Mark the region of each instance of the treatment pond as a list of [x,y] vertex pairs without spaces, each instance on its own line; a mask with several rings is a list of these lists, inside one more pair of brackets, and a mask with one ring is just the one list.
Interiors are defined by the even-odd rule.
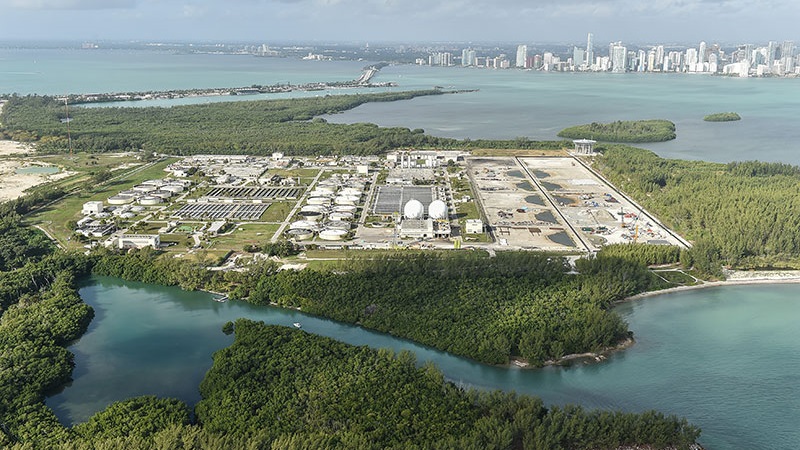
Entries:
[[210,294],[124,281],[114,278],[94,277],[80,291],[82,297],[97,313],[86,334],[69,349],[75,354],[74,383],[46,401],[65,424],[79,423],[116,400],[147,394],[180,398],[193,406],[199,399],[198,385],[211,365],[212,353],[232,343],[233,337],[221,333],[223,323],[242,317],[287,326],[299,321],[303,330],[353,344],[415,351],[419,362],[433,361],[450,380],[465,387],[509,390],[541,397],[549,404],[577,403],[587,407],[636,411],[652,409],[683,416],[702,429],[701,443],[711,450],[738,449],[794,449],[800,440],[797,418],[800,413],[800,398],[795,390],[800,381],[800,307],[800,285],[734,286],[667,294],[622,305],[617,310],[629,323],[638,344],[597,364],[535,370],[491,367],[426,348],[394,337],[284,309],[250,305],[243,302],[215,302]]

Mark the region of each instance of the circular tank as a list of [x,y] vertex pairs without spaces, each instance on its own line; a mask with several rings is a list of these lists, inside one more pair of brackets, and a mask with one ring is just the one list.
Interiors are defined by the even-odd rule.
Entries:
[[172,196],[172,192],[167,191],[163,190],[156,190],[158,191],[153,191],[148,194],[151,196],[159,197],[163,199],[167,199],[171,197]]
[[428,210],[428,214],[430,218],[435,219],[447,219],[448,215],[448,209],[446,204],[441,200],[434,200],[429,206]]
[[133,191],[141,193],[149,193],[149,192],[157,190],[158,188],[154,186],[150,185],[140,184],[141,185],[134,186],[132,189]]
[[319,229],[319,225],[317,222],[306,220],[299,220],[301,221],[296,221],[290,224],[289,229],[309,229],[315,231]]
[[332,212],[336,212],[341,213],[345,212],[348,213],[355,213],[357,209],[357,207],[352,205],[339,205],[334,207],[333,206]]
[[334,212],[329,215],[329,219],[333,221],[349,221],[353,219],[354,217],[353,213],[349,212]]
[[290,229],[287,233],[288,236],[296,240],[300,241],[312,239],[314,232],[310,229],[298,228]]
[[309,198],[308,197],[307,204],[310,205],[328,205],[331,203],[331,199],[327,197],[318,196],[314,196]]
[[356,205],[359,200],[359,197],[353,196],[338,196],[335,200],[335,204],[340,205]]
[[424,208],[423,204],[419,201],[415,199],[410,199],[405,205],[403,210],[403,214],[405,218],[410,219],[422,219],[424,212]]
[[148,206],[157,205],[163,202],[163,199],[159,197],[153,196],[145,196],[140,199],[139,202],[142,205]]
[[306,220],[318,221],[322,219],[323,215],[321,212],[313,211],[301,211],[297,214],[302,217]]
[[184,187],[182,185],[176,184],[169,184],[171,185],[166,185],[161,188],[161,190],[170,192],[174,194],[180,193],[184,191]]
[[316,192],[333,195],[335,191],[333,187],[323,186],[318,186],[315,190],[314,192]]
[[155,179],[151,180],[148,180],[143,182],[142,184],[146,185],[150,185],[158,187],[163,186],[166,182],[162,179]]
[[134,199],[133,198],[132,196],[124,195],[118,195],[110,197],[109,197],[107,201],[110,205],[122,205],[132,203]]
[[124,196],[128,196],[137,197],[141,195],[141,193],[136,191],[130,190],[126,190],[124,191],[120,191],[118,195]]
[[360,197],[362,191],[358,189],[349,187],[343,189],[339,191],[339,195],[346,196],[356,196]]
[[352,225],[348,222],[344,221],[332,220],[334,221],[329,221],[325,223],[325,229],[346,230],[350,230]]
[[320,232],[319,237],[320,239],[328,241],[337,241],[345,239],[348,232],[344,230],[336,229],[327,229]]
[[327,207],[320,205],[306,205],[301,208],[301,212],[311,211],[323,213],[327,213],[328,209]]

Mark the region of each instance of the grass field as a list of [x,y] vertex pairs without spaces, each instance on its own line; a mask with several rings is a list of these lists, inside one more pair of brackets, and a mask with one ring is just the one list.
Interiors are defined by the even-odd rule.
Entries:
[[279,225],[275,224],[263,224],[250,223],[243,224],[230,233],[210,239],[210,244],[206,247],[210,250],[225,250],[242,251],[245,246],[249,244],[256,244],[269,241],[277,230],[279,229]]
[[178,159],[171,158],[157,163],[142,170],[138,167],[123,174],[119,178],[91,189],[81,190],[77,192],[36,211],[27,217],[27,221],[33,225],[38,225],[47,231],[63,245],[68,248],[80,248],[82,244],[74,240],[67,240],[73,233],[73,229],[68,224],[81,218],[80,212],[84,203],[90,201],[106,201],[108,197],[112,196],[121,191],[129,188],[146,180],[157,178],[161,178],[165,176],[164,168]]
[[267,222],[283,222],[296,204],[296,201],[282,201],[270,204],[269,208],[265,212],[260,219],[260,221]]

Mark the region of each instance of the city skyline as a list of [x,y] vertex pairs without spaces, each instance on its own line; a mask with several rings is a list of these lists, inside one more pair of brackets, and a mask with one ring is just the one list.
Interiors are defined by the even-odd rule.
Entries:
[[792,0],[663,0],[644,3],[631,0],[540,0],[536,1],[506,0],[500,3],[483,0],[444,0],[435,4],[418,0],[232,0],[224,3],[205,0],[0,0],[4,21],[0,34],[1,40],[129,40],[188,40],[215,41],[258,40],[312,40],[378,42],[419,41],[576,42],[586,36],[575,29],[593,29],[595,42],[657,42],[682,43],[714,40],[731,44],[760,41],[765,38],[800,41],[794,22],[800,15],[800,4]]

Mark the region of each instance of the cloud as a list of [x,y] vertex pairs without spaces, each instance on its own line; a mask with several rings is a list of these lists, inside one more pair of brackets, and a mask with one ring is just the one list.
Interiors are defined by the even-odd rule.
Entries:
[[134,8],[138,5],[138,0],[0,0],[0,7],[4,6],[16,9],[41,10],[86,10],[129,9]]

